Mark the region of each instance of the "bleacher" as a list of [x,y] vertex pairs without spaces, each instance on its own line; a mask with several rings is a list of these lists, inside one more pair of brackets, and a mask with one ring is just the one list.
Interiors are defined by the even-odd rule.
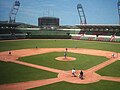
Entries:
[[31,30],[33,29],[29,29],[23,28],[25,29],[19,29],[16,31],[21,31],[25,33],[27,33],[26,38],[33,38],[46,39],[69,39],[72,37],[68,34],[70,34],[70,31],[68,30],[62,31],[64,30],[41,30],[37,29]]
[[114,42],[120,42],[120,32],[110,31],[111,32],[107,31],[81,31],[80,30],[79,35],[74,35],[73,34],[72,39],[81,40],[85,40],[94,41],[92,40],[99,41],[111,42],[109,41]]
[[11,33],[10,30],[4,29],[0,29],[0,34],[10,34]]
[[26,35],[28,34],[21,32],[11,29],[0,29],[0,40],[7,40],[18,39],[22,39],[26,38]]
[[[81,24],[81,25],[76,25],[80,29],[79,35],[82,35],[82,37],[81,38],[79,38],[80,36],[78,36],[78,38],[77,38],[77,35],[76,37],[78,41],[78,38],[79,38],[79,40],[96,40],[96,41],[107,41],[108,42],[109,41],[109,42],[120,42],[120,25],[119,24]],[[75,35],[71,36],[74,37]]]
[[116,36],[120,36],[120,31],[115,34]]
[[73,38],[71,39],[82,40],[87,40],[94,41],[92,40],[101,41],[111,41],[120,42],[120,25],[80,25],[75,27],[79,27],[75,29],[74,29],[70,27],[71,28],[62,28],[52,29],[52,27],[50,31],[50,29],[46,29],[46,30],[43,28],[33,27],[35,28],[31,27],[25,26],[27,27],[22,27],[18,24],[1,23],[0,26],[0,39],[18,39],[31,38],[48,39],[69,39]]

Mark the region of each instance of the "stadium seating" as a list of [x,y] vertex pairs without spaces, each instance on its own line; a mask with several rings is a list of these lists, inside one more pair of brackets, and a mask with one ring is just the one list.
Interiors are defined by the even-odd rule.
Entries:
[[120,31],[116,33],[116,36],[120,36]]
[[[120,32],[110,31],[85,31],[81,30],[79,33],[80,36],[72,36],[72,39],[83,40],[90,40],[91,41],[92,40],[103,41],[110,42],[108,41],[115,42],[120,42]],[[82,35],[83,35],[83,36],[82,37]],[[116,38],[116,36],[117,36],[117,37]]]
[[120,32],[108,31],[88,31],[84,30],[86,31],[82,30],[81,31],[77,30],[73,30],[75,29],[71,30],[39,30],[39,28],[20,28],[18,29],[0,29],[0,39],[14,39],[29,38],[33,38],[48,39],[48,38],[51,39],[69,39],[73,38],[71,39],[82,40],[88,40],[93,41],[91,40],[103,41],[120,42]]
[[46,39],[50,38],[48,39],[70,39],[71,38],[69,34],[71,33],[69,31],[57,30],[29,30],[25,29],[23,30],[19,30],[25,33],[27,33],[27,36],[25,37],[30,38],[35,38]]
[[0,29],[0,34],[10,34],[11,33],[10,30],[6,29]]
[[17,39],[22,39],[26,38],[26,36],[27,34],[22,32],[18,30],[8,29],[0,29],[0,40],[4,40],[8,39],[6,40]]

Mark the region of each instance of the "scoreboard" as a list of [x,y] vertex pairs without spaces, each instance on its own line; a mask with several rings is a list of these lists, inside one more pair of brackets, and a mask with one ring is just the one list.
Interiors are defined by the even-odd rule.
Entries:
[[42,17],[38,18],[38,26],[59,26],[59,18],[51,17]]

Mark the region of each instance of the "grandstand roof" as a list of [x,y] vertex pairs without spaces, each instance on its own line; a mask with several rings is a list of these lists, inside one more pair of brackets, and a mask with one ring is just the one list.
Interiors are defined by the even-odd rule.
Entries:
[[108,29],[116,30],[120,30],[120,25],[118,25],[112,24],[114,25],[110,24],[106,25],[108,24],[85,24],[83,25],[75,25],[81,29],[99,29],[110,30]]
[[20,25],[21,24],[15,23],[0,23],[0,27],[16,27]]

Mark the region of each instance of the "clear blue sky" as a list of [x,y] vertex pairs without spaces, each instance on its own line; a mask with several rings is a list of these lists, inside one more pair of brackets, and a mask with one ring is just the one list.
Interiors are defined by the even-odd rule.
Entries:
[[[79,18],[78,13],[76,8],[77,6],[77,4],[81,3],[84,9],[85,14],[87,19],[87,23],[90,24],[118,24],[118,18],[117,1],[119,0],[19,0],[21,4],[19,11],[17,15],[16,20],[18,22],[23,22],[25,23],[37,25],[38,23],[38,17],[48,16],[52,16],[60,18],[60,24],[63,25],[74,25],[79,24]],[[0,21],[3,20],[8,20],[9,16],[9,13],[14,1],[16,0],[0,0]]]

